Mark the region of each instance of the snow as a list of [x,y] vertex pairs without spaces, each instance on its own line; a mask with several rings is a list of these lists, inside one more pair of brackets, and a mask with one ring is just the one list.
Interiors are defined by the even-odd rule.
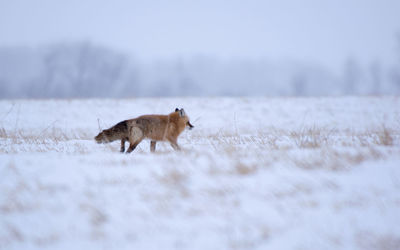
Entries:
[[[214,98],[73,99],[69,100],[0,100],[0,249],[399,249],[400,242],[400,99],[395,97],[280,98]],[[176,107],[185,109],[195,128],[184,132],[178,140],[183,150],[177,153],[166,143],[158,143],[156,153],[150,153],[150,143],[144,140],[132,154],[119,154],[119,142],[104,145],[95,143],[93,139],[100,127],[107,128],[122,120],[144,114],[172,112]]]

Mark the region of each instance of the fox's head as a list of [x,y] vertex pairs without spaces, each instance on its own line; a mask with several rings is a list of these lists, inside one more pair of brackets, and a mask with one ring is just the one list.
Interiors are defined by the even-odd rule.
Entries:
[[187,127],[189,127],[190,130],[195,127],[190,123],[189,118],[186,114],[183,108],[181,109],[176,108],[175,111],[176,112],[178,112],[180,118],[183,119]]
[[110,142],[109,137],[109,136],[106,130],[104,130],[101,132],[94,138],[97,143],[99,144],[103,143],[107,143]]
[[97,140],[95,141],[100,144],[100,143],[104,143],[106,138],[105,137],[103,131],[101,132],[93,139]]

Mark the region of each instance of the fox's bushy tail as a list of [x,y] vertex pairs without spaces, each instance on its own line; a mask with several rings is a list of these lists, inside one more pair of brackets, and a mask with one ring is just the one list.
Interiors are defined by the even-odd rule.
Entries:
[[108,129],[106,129],[99,133],[94,139],[95,139],[97,143],[106,143],[121,139],[127,136],[128,132],[127,123],[127,121],[122,121],[112,127]]

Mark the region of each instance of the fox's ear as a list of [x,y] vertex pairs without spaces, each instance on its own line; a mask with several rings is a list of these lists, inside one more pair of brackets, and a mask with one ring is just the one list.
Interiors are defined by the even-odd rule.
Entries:
[[182,110],[179,110],[179,113],[180,117],[184,117],[185,116],[185,112],[184,109],[180,109]]
[[178,112],[180,110],[177,108],[176,107],[175,112]]

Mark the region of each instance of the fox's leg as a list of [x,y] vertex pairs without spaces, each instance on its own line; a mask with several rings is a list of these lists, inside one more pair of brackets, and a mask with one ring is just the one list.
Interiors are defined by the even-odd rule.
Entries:
[[156,146],[156,141],[154,141],[152,140],[150,144],[150,150],[151,152],[155,152]]
[[175,151],[176,150],[181,150],[181,149],[177,143],[177,138],[168,138],[168,140]]
[[144,138],[143,133],[141,129],[137,127],[132,127],[129,132],[129,138],[130,145],[126,153],[131,153]]
[[171,147],[172,145],[173,149],[178,151],[181,150],[180,146],[175,142],[171,142]]
[[120,151],[122,154],[125,150],[125,143],[127,140],[128,139],[124,138],[122,139],[121,140],[121,146]]
[[137,146],[142,140],[143,139],[141,139],[137,140],[137,141],[133,143],[131,142],[129,147],[127,151],[125,152],[127,153],[131,153]]

